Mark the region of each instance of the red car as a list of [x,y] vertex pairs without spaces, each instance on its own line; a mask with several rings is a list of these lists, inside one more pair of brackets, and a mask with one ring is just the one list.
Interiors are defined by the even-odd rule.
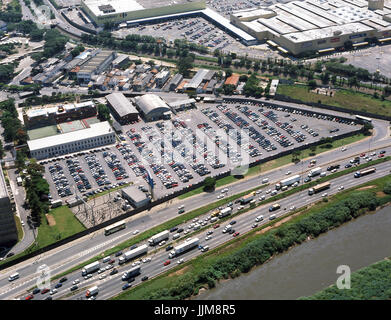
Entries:
[[32,294],[28,295],[25,299],[25,300],[29,300],[33,299],[34,296]]
[[359,157],[365,157],[365,153],[363,153],[359,155],[361,156]]
[[50,289],[46,288],[42,290],[41,293],[41,294],[45,294],[46,293],[50,291],[48,290]]
[[378,158],[380,158],[384,157],[384,154],[380,154],[379,153]]
[[239,232],[235,232],[233,235],[233,237],[235,237],[239,235]]
[[221,226],[218,224],[217,224],[212,227],[215,229],[219,227]]
[[166,266],[170,264],[171,262],[172,261],[168,260],[164,262],[164,266]]

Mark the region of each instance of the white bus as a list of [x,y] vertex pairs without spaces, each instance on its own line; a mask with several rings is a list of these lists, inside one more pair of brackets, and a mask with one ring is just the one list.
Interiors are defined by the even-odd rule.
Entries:
[[126,227],[126,224],[124,220],[123,220],[109,226],[105,228],[105,234],[106,236],[123,229]]
[[372,121],[372,119],[370,118],[358,115],[355,115],[356,120],[359,120],[364,122],[371,123]]

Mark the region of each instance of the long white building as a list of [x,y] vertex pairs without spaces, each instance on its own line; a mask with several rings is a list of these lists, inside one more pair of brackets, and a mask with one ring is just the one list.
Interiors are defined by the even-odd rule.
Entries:
[[31,157],[39,160],[63,155],[84,150],[115,143],[115,133],[108,122],[99,122],[101,123],[91,124],[90,128],[79,130],[58,135],[55,135],[39,139],[27,141]]

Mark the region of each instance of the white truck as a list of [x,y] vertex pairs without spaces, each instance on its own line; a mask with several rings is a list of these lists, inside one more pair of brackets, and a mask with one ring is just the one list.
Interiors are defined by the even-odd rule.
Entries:
[[134,258],[144,254],[148,252],[148,246],[145,244],[132,250],[130,250],[124,253],[122,257],[119,258],[119,264],[122,264]]
[[282,180],[278,182],[275,186],[276,190],[278,190],[285,186],[289,186],[295,183],[300,181],[301,178],[300,175],[295,175],[288,178]]
[[94,286],[90,288],[86,291],[86,296],[87,298],[95,295],[98,294],[99,290],[98,286]]
[[220,219],[227,216],[231,214],[232,211],[232,207],[229,207],[222,209],[219,214],[220,215],[218,215]]
[[82,270],[82,276],[84,276],[95,271],[99,270],[100,268],[100,263],[101,262],[97,261],[95,262],[94,262],[85,266]]
[[61,199],[59,199],[51,201],[51,207],[54,208],[62,206],[63,203]]
[[122,277],[122,280],[125,281],[140,274],[141,272],[141,268],[140,266],[136,266],[132,268],[125,272],[124,273]]
[[311,169],[308,175],[308,177],[313,177],[320,174],[322,172],[322,168],[320,167],[316,167],[318,168]]
[[185,242],[175,247],[174,248],[170,253],[169,256],[170,259],[175,257],[198,246],[199,244],[199,239],[197,238],[193,238],[193,239],[185,241]]
[[148,241],[151,246],[153,246],[161,242],[161,241],[169,239],[169,234],[171,233],[167,230],[162,232],[161,232],[151,237]]

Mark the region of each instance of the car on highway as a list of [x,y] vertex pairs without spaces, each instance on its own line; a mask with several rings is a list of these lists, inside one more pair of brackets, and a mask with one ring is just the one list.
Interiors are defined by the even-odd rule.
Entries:
[[148,276],[145,276],[141,278],[141,281],[145,281],[148,280]]
[[121,254],[122,256],[122,251],[120,251],[116,253],[115,256],[116,257],[120,256]]
[[219,226],[221,225],[217,224],[212,227],[215,229],[221,227]]
[[78,289],[78,286],[77,285],[73,285],[70,289],[70,291],[74,291]]
[[100,274],[106,271],[106,269],[105,268],[101,268],[98,270],[98,274]]
[[139,233],[139,230],[135,230],[133,233],[133,235],[135,235]]
[[108,270],[112,269],[114,266],[113,264],[108,264],[110,265],[107,265],[105,269]]
[[160,242],[159,245],[160,246],[162,246],[167,242],[164,240]]
[[213,230],[209,230],[207,233],[207,235],[209,235],[213,234]]
[[235,232],[233,235],[233,237],[237,237],[240,233],[239,232]]
[[235,229],[232,229],[227,232],[230,234],[234,234],[236,232]]
[[118,273],[118,270],[117,269],[113,269],[110,273],[110,275],[114,275]]
[[130,283],[135,281],[135,279],[136,278],[132,277],[128,279],[127,282]]
[[41,294],[44,294],[50,291],[48,288],[44,288],[41,292]]
[[170,232],[174,232],[178,230],[178,227],[174,227],[170,229]]
[[57,289],[53,288],[55,289],[50,290],[50,293],[48,294],[53,295],[58,292]]
[[27,296],[26,295],[25,300],[30,300],[34,298],[35,297],[31,294]]
[[39,288],[35,288],[32,293],[35,295],[39,293],[41,290]]
[[177,231],[177,233],[180,233],[184,231],[184,229],[183,228],[179,228]]
[[361,153],[360,156],[361,157],[365,157],[366,154],[365,153]]
[[174,248],[172,247],[174,246],[171,245],[167,246],[165,250],[168,251],[172,250]]
[[72,283],[74,285],[81,283],[80,282],[80,280],[79,279],[75,279]]
[[236,224],[236,221],[234,220],[232,221],[228,224],[232,225]]
[[345,165],[345,168],[349,168],[352,167],[352,164],[349,163]]
[[328,193],[323,193],[322,196],[324,198],[328,196]]
[[378,158],[380,158],[384,157],[384,154],[380,154],[379,153]]
[[292,172],[291,171],[287,171],[286,174],[286,175],[290,175]]
[[201,252],[205,252],[209,250],[209,246],[203,246],[201,250]]
[[67,277],[64,277],[60,279],[59,282],[62,283],[66,281],[67,281]]
[[378,153],[380,154],[385,154],[386,152],[387,151],[383,150]]
[[340,186],[339,188],[338,186],[338,191],[340,191],[344,190],[344,186]]
[[51,300],[54,299],[50,296],[48,296],[44,299],[47,300]]
[[131,287],[132,285],[129,283],[127,283],[122,286],[122,290],[125,290]]
[[92,274],[86,274],[88,275],[84,276],[85,281],[86,280],[92,277]]
[[297,208],[295,206],[291,206],[289,209],[291,211],[293,211]]
[[106,278],[107,274],[103,274],[99,276],[99,280],[102,280]]
[[213,237],[209,235],[205,238],[205,241],[207,241],[211,239]]
[[255,223],[252,225],[252,228],[256,228],[258,225],[259,224]]
[[62,288],[62,283],[57,283],[55,286],[56,289],[60,288],[61,286]]
[[166,261],[165,261],[163,265],[166,266],[170,264],[171,262],[172,261],[168,260]]

